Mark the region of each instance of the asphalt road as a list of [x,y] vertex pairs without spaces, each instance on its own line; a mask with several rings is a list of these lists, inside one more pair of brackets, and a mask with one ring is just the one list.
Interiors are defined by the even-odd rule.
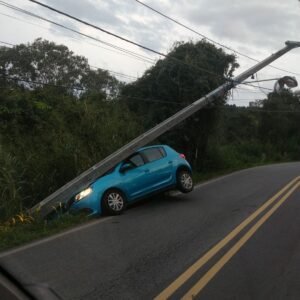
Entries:
[[300,163],[288,163],[254,168],[238,172],[200,185],[191,193],[186,195],[180,194],[166,198],[159,196],[128,209],[123,215],[114,217],[102,217],[88,225],[65,234],[2,254],[0,262],[14,273],[19,280],[26,283],[47,283],[64,299],[164,299],[300,299],[300,176]]

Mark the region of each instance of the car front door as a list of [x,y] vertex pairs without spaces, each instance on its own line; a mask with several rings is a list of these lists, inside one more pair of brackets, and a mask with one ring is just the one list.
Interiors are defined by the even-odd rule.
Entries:
[[[129,201],[143,196],[148,193],[150,181],[149,180],[149,169],[145,162],[143,157],[138,153],[136,153],[124,161],[120,169],[120,175],[122,183],[122,188],[126,193]],[[122,171],[122,166],[126,166],[128,167],[126,170]]]
[[163,147],[152,147],[141,151],[142,157],[143,155],[145,162],[146,160],[146,165],[149,170],[149,176],[148,180],[149,188],[152,192],[168,186],[172,183],[173,179],[172,177],[173,163],[167,156],[167,154]]

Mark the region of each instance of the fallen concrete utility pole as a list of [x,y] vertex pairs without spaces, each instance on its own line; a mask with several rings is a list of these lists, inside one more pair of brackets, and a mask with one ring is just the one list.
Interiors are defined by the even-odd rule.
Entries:
[[38,209],[43,217],[53,209],[51,208],[61,202],[65,202],[77,193],[85,188],[115,165],[130,155],[141,147],[152,141],[184,120],[211,102],[217,97],[223,96],[227,91],[241,83],[246,79],[294,48],[300,47],[300,42],[287,41],[285,47],[270,56],[234,78],[228,81],[205,96],[189,105],[151,129],[139,136],[113,153],[100,162],[96,164],[66,184],[30,209],[31,214]]

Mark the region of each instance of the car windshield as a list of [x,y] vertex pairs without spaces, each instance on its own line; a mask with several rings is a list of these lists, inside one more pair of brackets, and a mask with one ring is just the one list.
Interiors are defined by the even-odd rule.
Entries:
[[48,296],[71,300],[88,299],[300,299],[300,249],[298,240],[300,235],[300,87],[300,1],[177,0],[77,0],[2,0],[0,7],[0,300],[10,299],[4,291],[27,293],[28,298],[48,300]]
[[115,166],[111,168],[106,172],[101,176],[105,176],[109,174],[113,173],[117,166],[116,164]]

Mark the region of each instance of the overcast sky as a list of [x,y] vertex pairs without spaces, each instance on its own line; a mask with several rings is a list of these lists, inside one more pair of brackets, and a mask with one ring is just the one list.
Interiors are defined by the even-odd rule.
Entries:
[[[249,1],[237,0],[144,0],[145,3],[186,24],[203,34],[238,51],[260,60],[284,46],[286,40],[300,40],[300,2],[296,0],[253,0]],[[175,24],[144,7],[133,0],[40,0],[45,3],[151,48],[166,53],[176,41],[200,40],[199,36]],[[146,69],[150,67],[151,63],[135,59],[115,52],[109,47],[39,20],[11,10],[0,5],[0,41],[16,44],[30,42],[39,37],[66,45],[77,54],[83,55],[88,58],[91,65],[135,76],[141,76]],[[157,60],[159,56],[143,50],[112,37],[106,34],[71,20],[41,7],[26,0],[4,0],[8,3],[30,11],[102,40],[130,50],[152,59]],[[300,74],[300,48],[292,51],[276,61],[273,65]],[[247,105],[249,101],[263,98],[264,94],[260,90],[252,88],[252,91],[234,90],[232,103],[239,105]],[[266,68],[257,74],[259,79],[279,77],[290,74],[270,68]],[[236,74],[251,66],[255,62],[238,55],[239,68]],[[261,83],[261,86],[272,88],[274,83]],[[300,76],[296,77],[300,83]]]

